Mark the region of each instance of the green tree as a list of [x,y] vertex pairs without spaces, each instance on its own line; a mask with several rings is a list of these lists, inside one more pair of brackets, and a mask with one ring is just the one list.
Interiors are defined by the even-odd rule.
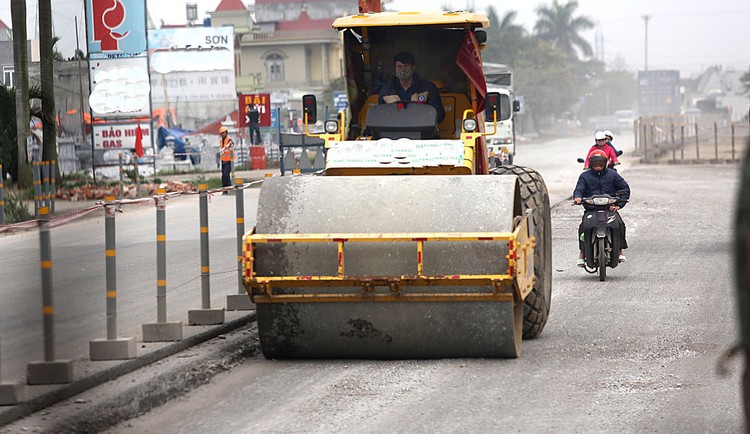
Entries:
[[494,7],[490,6],[487,10],[487,15],[491,25],[487,30],[488,38],[488,43],[483,55],[483,59],[488,62],[502,63],[510,66],[514,66],[516,61],[525,36],[525,31],[523,27],[515,22],[517,18],[517,11],[507,11],[500,19]]
[[740,77],[740,81],[744,87],[744,93],[746,93],[750,94],[750,69],[749,69]]
[[563,6],[554,0],[551,6],[542,6],[537,9],[538,18],[534,28],[536,35],[544,41],[561,50],[569,55],[577,57],[576,49],[580,50],[586,57],[590,57],[593,53],[591,46],[587,41],[580,36],[579,32],[593,28],[594,24],[589,18],[582,16],[574,17],[578,5],[577,1],[572,0]]
[[3,165],[3,170],[11,175],[12,179],[17,180],[18,167],[17,162],[18,149],[16,143],[16,126],[15,103],[15,90],[4,86],[0,86],[0,161]]
[[578,100],[578,89],[576,85],[576,61],[566,54],[547,43],[537,38],[525,38],[520,51],[514,70],[514,85],[516,94],[525,96],[527,110],[534,123],[537,132],[548,124],[550,120],[569,110],[572,105]]
[[65,60],[62,54],[58,49],[57,44],[61,39],[60,37],[56,36],[52,38],[52,40],[53,52],[52,57],[54,61],[63,61]]
[[17,167],[15,180],[20,188],[27,188],[32,186],[32,177],[31,168],[26,157],[26,139],[30,134],[28,108],[29,94],[27,37],[26,18],[26,0],[11,0],[11,7],[14,59],[14,83],[16,87],[15,98],[16,125]]
[[[17,145],[17,123],[16,108],[14,104],[17,90],[14,88],[7,88],[0,85],[0,162],[2,162],[4,170],[11,175],[12,179],[17,182],[19,181],[19,148]],[[44,115],[40,106],[31,106],[28,101],[22,110],[23,116],[26,120],[33,116],[43,120]],[[36,99],[42,100],[44,96],[39,86],[36,85],[29,88],[27,92],[31,100]],[[25,140],[24,145],[21,155],[25,155]]]
[[42,99],[42,110],[44,114],[42,118],[43,130],[43,146],[42,157],[44,161],[52,161],[57,160],[57,135],[55,119],[54,78],[54,45],[56,42],[52,32],[52,21],[51,0],[38,0],[39,14],[40,42],[40,67]]
[[629,71],[602,71],[601,75],[591,80],[589,84],[584,90],[585,98],[580,110],[580,114],[583,119],[589,116],[609,115],[618,110],[629,109],[633,107],[636,101],[637,91],[636,93],[637,85],[635,75]]

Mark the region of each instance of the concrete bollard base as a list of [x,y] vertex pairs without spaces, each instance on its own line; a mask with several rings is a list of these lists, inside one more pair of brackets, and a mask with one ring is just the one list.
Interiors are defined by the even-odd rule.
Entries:
[[255,310],[255,305],[246,294],[237,294],[233,295],[227,295],[227,310],[233,311],[238,310]]
[[135,338],[131,337],[126,338],[106,339],[97,339],[90,341],[89,345],[90,353],[90,360],[95,361],[120,360],[132,359],[137,356],[136,343]]
[[25,400],[25,385],[21,383],[0,383],[0,405],[15,405],[20,403]]
[[183,339],[182,326],[182,322],[166,322],[164,323],[158,323],[142,324],[143,342],[154,342],[179,341]]
[[71,360],[55,360],[53,361],[39,361],[29,362],[27,366],[27,383],[31,385],[54,384],[64,384],[73,382],[73,366]]
[[189,325],[214,325],[223,324],[225,321],[225,311],[222,309],[194,309],[188,311],[188,321]]

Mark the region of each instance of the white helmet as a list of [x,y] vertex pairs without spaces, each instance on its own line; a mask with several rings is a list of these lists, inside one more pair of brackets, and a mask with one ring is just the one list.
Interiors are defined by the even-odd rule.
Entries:
[[611,141],[614,137],[613,133],[609,130],[605,130],[604,132],[605,136],[607,136]]
[[597,131],[594,136],[595,140],[602,140],[606,139],[606,135],[605,132],[601,131]]

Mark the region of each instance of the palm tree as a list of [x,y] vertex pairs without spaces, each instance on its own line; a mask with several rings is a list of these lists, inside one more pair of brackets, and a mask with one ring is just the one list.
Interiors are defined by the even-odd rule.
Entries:
[[31,168],[27,160],[26,139],[29,135],[29,116],[28,61],[26,19],[26,0],[11,0],[11,6],[14,59],[14,76],[16,111],[16,128],[17,164],[17,180],[19,188],[26,188],[32,186],[32,177]]
[[578,49],[586,56],[590,56],[594,53],[590,44],[579,35],[579,32],[593,28],[594,24],[590,19],[584,16],[574,17],[575,12],[578,6],[577,1],[573,0],[564,5],[560,5],[556,0],[554,0],[551,6],[542,6],[537,9],[538,19],[534,28],[536,35],[541,39],[564,52],[572,56],[577,56],[576,49]]
[[42,157],[44,161],[50,161],[57,160],[57,139],[55,119],[54,78],[54,45],[56,41],[52,33],[52,21],[51,0],[38,0],[39,10],[40,46],[40,61],[41,89],[43,96],[42,102],[43,120],[43,144]]
[[53,53],[52,57],[54,61],[63,61],[65,60],[62,54],[58,49],[57,44],[61,39],[60,37],[56,36],[55,35],[52,39]]
[[494,7],[490,6],[487,10],[487,16],[492,26],[488,30],[488,38],[490,42],[487,47],[487,51],[483,56],[486,61],[503,63],[512,66],[515,64],[525,31],[523,27],[515,22],[517,15],[517,11],[507,11],[500,19]]

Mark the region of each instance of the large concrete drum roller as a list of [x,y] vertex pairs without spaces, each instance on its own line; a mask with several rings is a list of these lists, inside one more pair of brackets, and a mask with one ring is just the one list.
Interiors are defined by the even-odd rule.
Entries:
[[[526,217],[517,176],[418,176],[284,177],[265,180],[260,193],[255,236],[264,239],[248,247],[253,276],[259,278],[252,290],[257,306],[257,320],[262,351],[267,358],[371,358],[518,357],[523,329],[525,292],[519,291],[522,274],[530,274],[524,267],[533,264],[534,227]],[[345,234],[376,234],[386,241],[343,242]],[[283,242],[280,236],[311,235],[311,242]],[[260,277],[288,279],[263,286]],[[343,280],[318,281],[318,277],[343,275]],[[514,232],[522,234],[510,241],[500,235]],[[356,286],[345,278],[349,276],[359,276]],[[530,282],[537,282],[532,266]],[[402,234],[414,235],[405,243]],[[509,250],[522,244],[526,250]],[[503,275],[505,280],[488,277]]]

